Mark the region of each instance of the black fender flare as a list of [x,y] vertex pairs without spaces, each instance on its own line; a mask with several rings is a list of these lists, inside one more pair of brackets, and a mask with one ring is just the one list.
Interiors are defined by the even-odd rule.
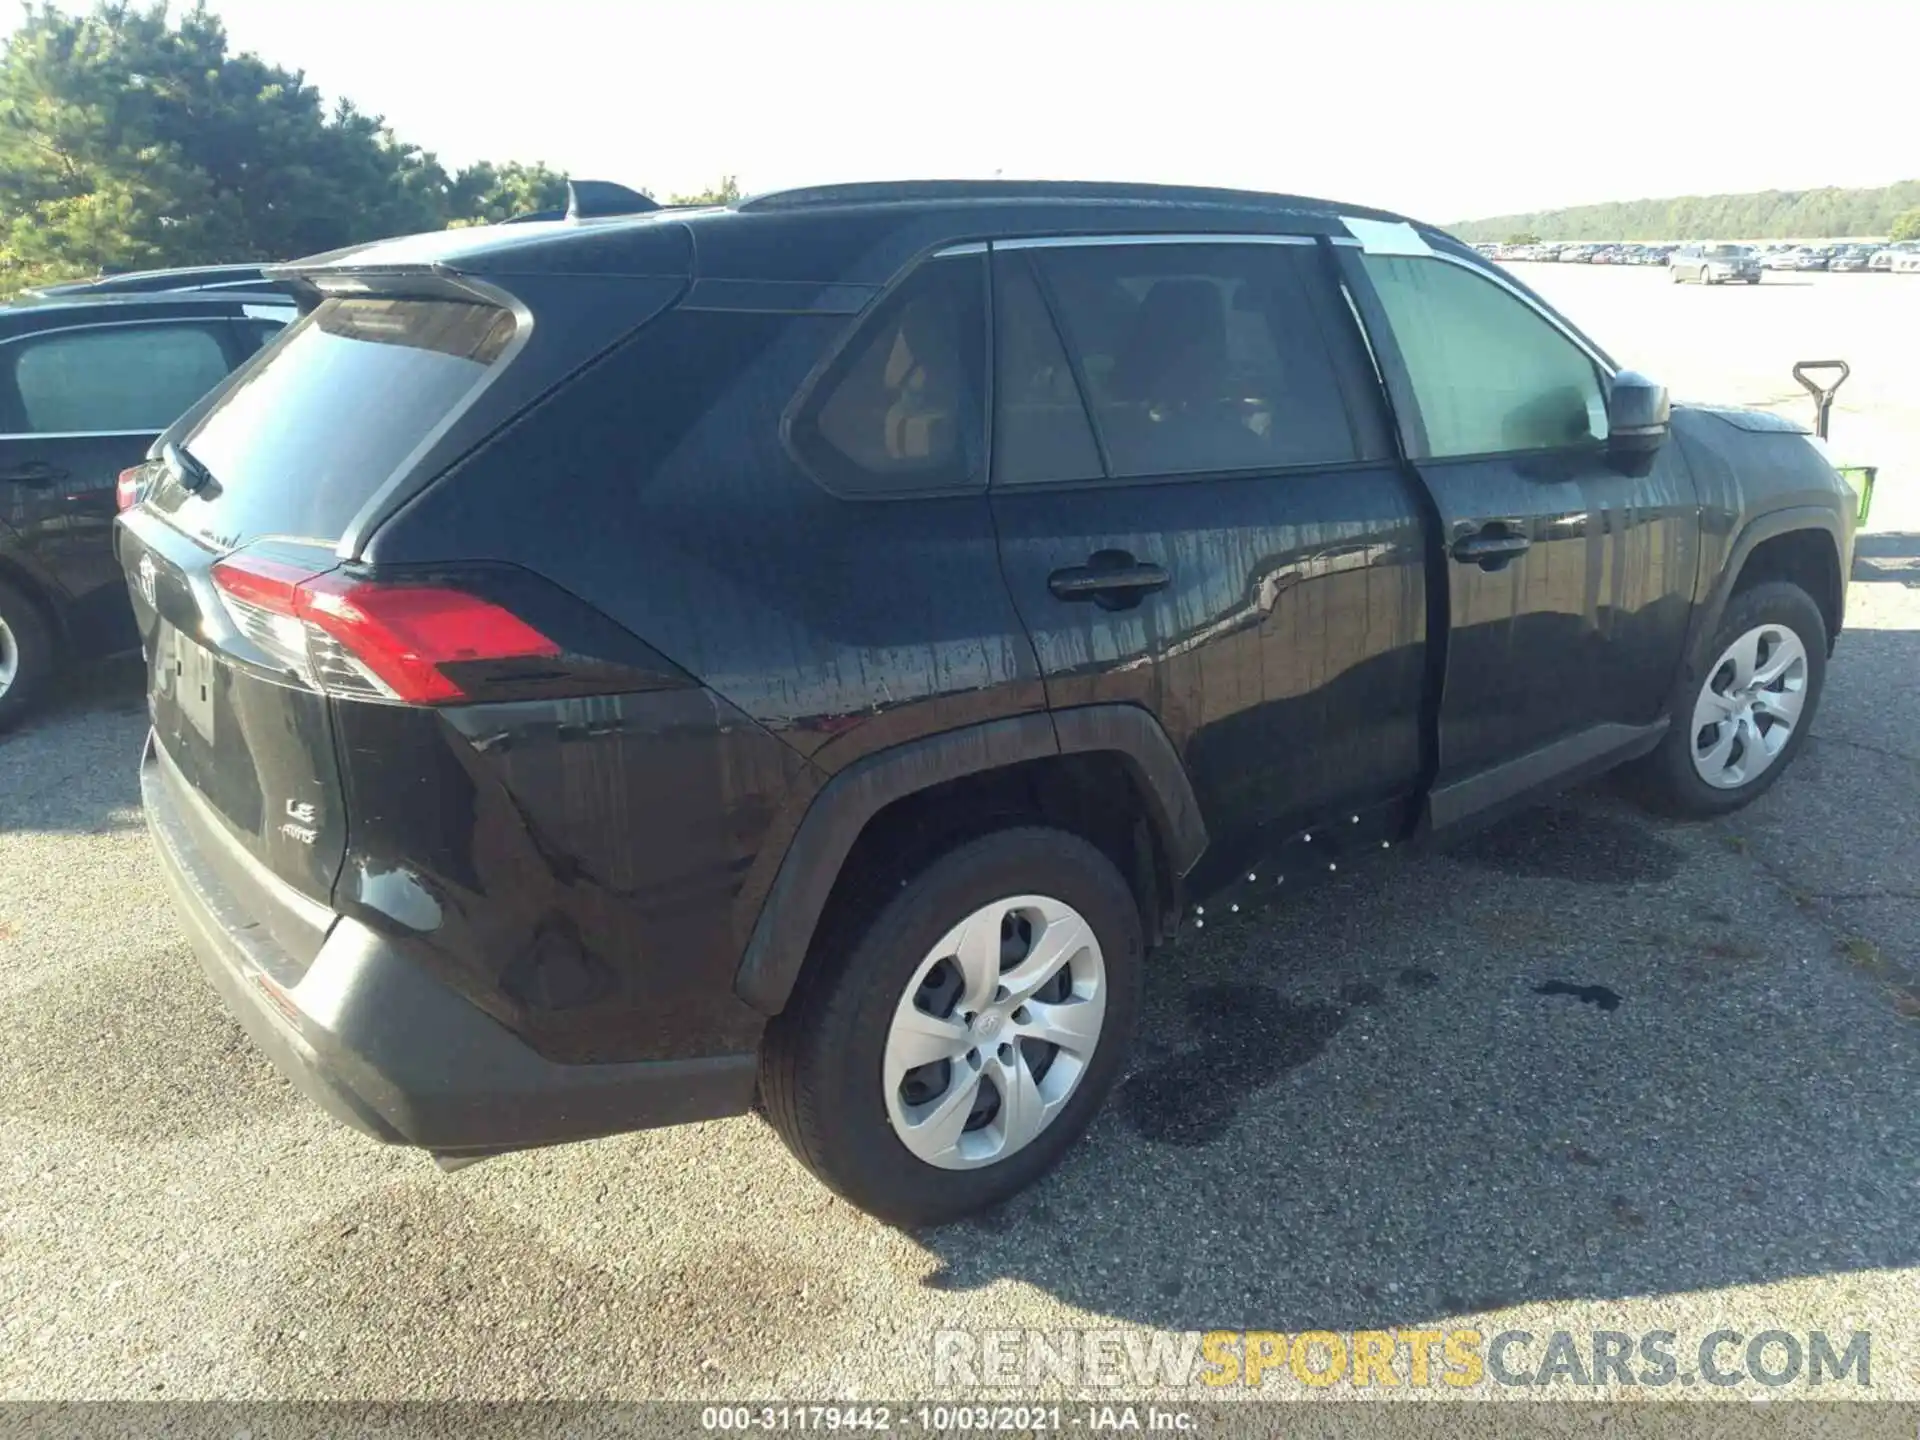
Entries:
[[1077,753],[1111,752],[1127,765],[1147,802],[1148,816],[1175,876],[1186,874],[1207,847],[1207,835],[1196,798],[1172,742],[1155,717],[1138,706],[1115,704],[1019,715],[934,734],[865,756],[831,777],[812,800],[782,858],[743,951],[735,979],[735,993],[756,1010],[771,1016],[783,1010],[803,967],[816,928],[847,857],[866,824],[887,805],[938,784],[1032,760]]
[[1750,520],[1736,535],[1703,603],[1697,605],[1687,638],[1682,679],[1689,684],[1698,677],[1692,673],[1699,661],[1700,648],[1718,627],[1751,552],[1765,542],[1796,531],[1816,530],[1826,535],[1834,545],[1838,588],[1835,613],[1844,615],[1850,558],[1842,512],[1822,505],[1796,505],[1763,513]]

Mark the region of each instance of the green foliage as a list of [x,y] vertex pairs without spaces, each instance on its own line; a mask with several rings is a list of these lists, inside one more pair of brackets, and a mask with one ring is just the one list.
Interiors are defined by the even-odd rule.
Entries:
[[1449,228],[1464,241],[1494,240],[1517,231],[1533,232],[1550,241],[1591,240],[1648,241],[1795,239],[1888,236],[1901,214],[1920,207],[1920,179],[1877,188],[1774,191],[1618,202],[1465,221]]
[[459,172],[448,189],[450,225],[495,224],[527,213],[562,208],[567,204],[566,176],[542,164],[508,163],[500,166],[482,161]]
[[1510,234],[1505,237],[1504,243],[1510,245],[1536,245],[1541,243],[1541,237],[1533,232],[1523,230]]
[[1920,206],[1915,206],[1899,214],[1893,221],[1889,234],[1893,241],[1920,240]]
[[543,165],[478,163],[450,176],[434,155],[397,138],[383,121],[343,101],[329,107],[302,73],[273,66],[251,54],[230,55],[224,26],[200,1],[171,23],[164,1],[109,0],[82,17],[40,0],[30,5],[0,56],[0,294],[52,281],[137,268],[302,256],[390,235],[494,221],[565,203],[565,177]]
[[736,175],[725,175],[715,186],[703,191],[685,195],[679,194],[671,195],[669,204],[677,205],[719,205],[732,204],[740,199],[742,194]]

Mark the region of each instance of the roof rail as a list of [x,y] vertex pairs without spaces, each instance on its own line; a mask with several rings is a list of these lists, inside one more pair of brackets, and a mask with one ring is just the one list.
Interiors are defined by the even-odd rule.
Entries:
[[836,184],[769,192],[738,202],[742,211],[773,211],[836,206],[975,200],[1102,200],[1202,204],[1270,209],[1308,210],[1397,219],[1372,207],[1349,206],[1326,200],[1247,190],[1125,182],[995,180],[922,180]]

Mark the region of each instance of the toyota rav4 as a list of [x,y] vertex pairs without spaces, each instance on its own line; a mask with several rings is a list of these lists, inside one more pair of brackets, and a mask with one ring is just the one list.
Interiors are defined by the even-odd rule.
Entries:
[[1389,213],[1291,197],[1179,188],[986,182],[839,186],[677,211],[602,194],[567,218],[385,241],[285,268],[303,316],[161,438],[118,547],[145,640],[153,726],[142,767],[145,807],[180,916],[224,1001],[297,1086],[347,1124],[447,1161],[759,1109],[801,1160],[857,1205],[901,1224],[957,1218],[1031,1183],[1075,1141],[1124,1069],[1147,964],[1203,900],[1277,895],[1351,854],[1468,825],[1624,761],[1653,802],[1684,817],[1731,811],[1779,780],[1815,718],[1854,540],[1848,491],[1800,427],[1766,414],[1675,406],[1520,283],[1447,235]]

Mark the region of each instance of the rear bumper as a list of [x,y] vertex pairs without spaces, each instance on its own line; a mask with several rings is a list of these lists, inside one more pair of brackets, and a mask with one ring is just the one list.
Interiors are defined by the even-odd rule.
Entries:
[[414,1145],[448,1157],[477,1156],[743,1113],[751,1104],[755,1073],[753,1054],[617,1064],[567,1065],[549,1061],[364,926],[346,916],[334,920],[315,958],[294,983],[283,983],[290,966],[233,882],[232,856],[216,867],[203,852],[217,822],[202,816],[150,736],[140,769],[144,810],[174,904],[211,984],[252,1039],[301,1092],[341,1122],[386,1142]]

